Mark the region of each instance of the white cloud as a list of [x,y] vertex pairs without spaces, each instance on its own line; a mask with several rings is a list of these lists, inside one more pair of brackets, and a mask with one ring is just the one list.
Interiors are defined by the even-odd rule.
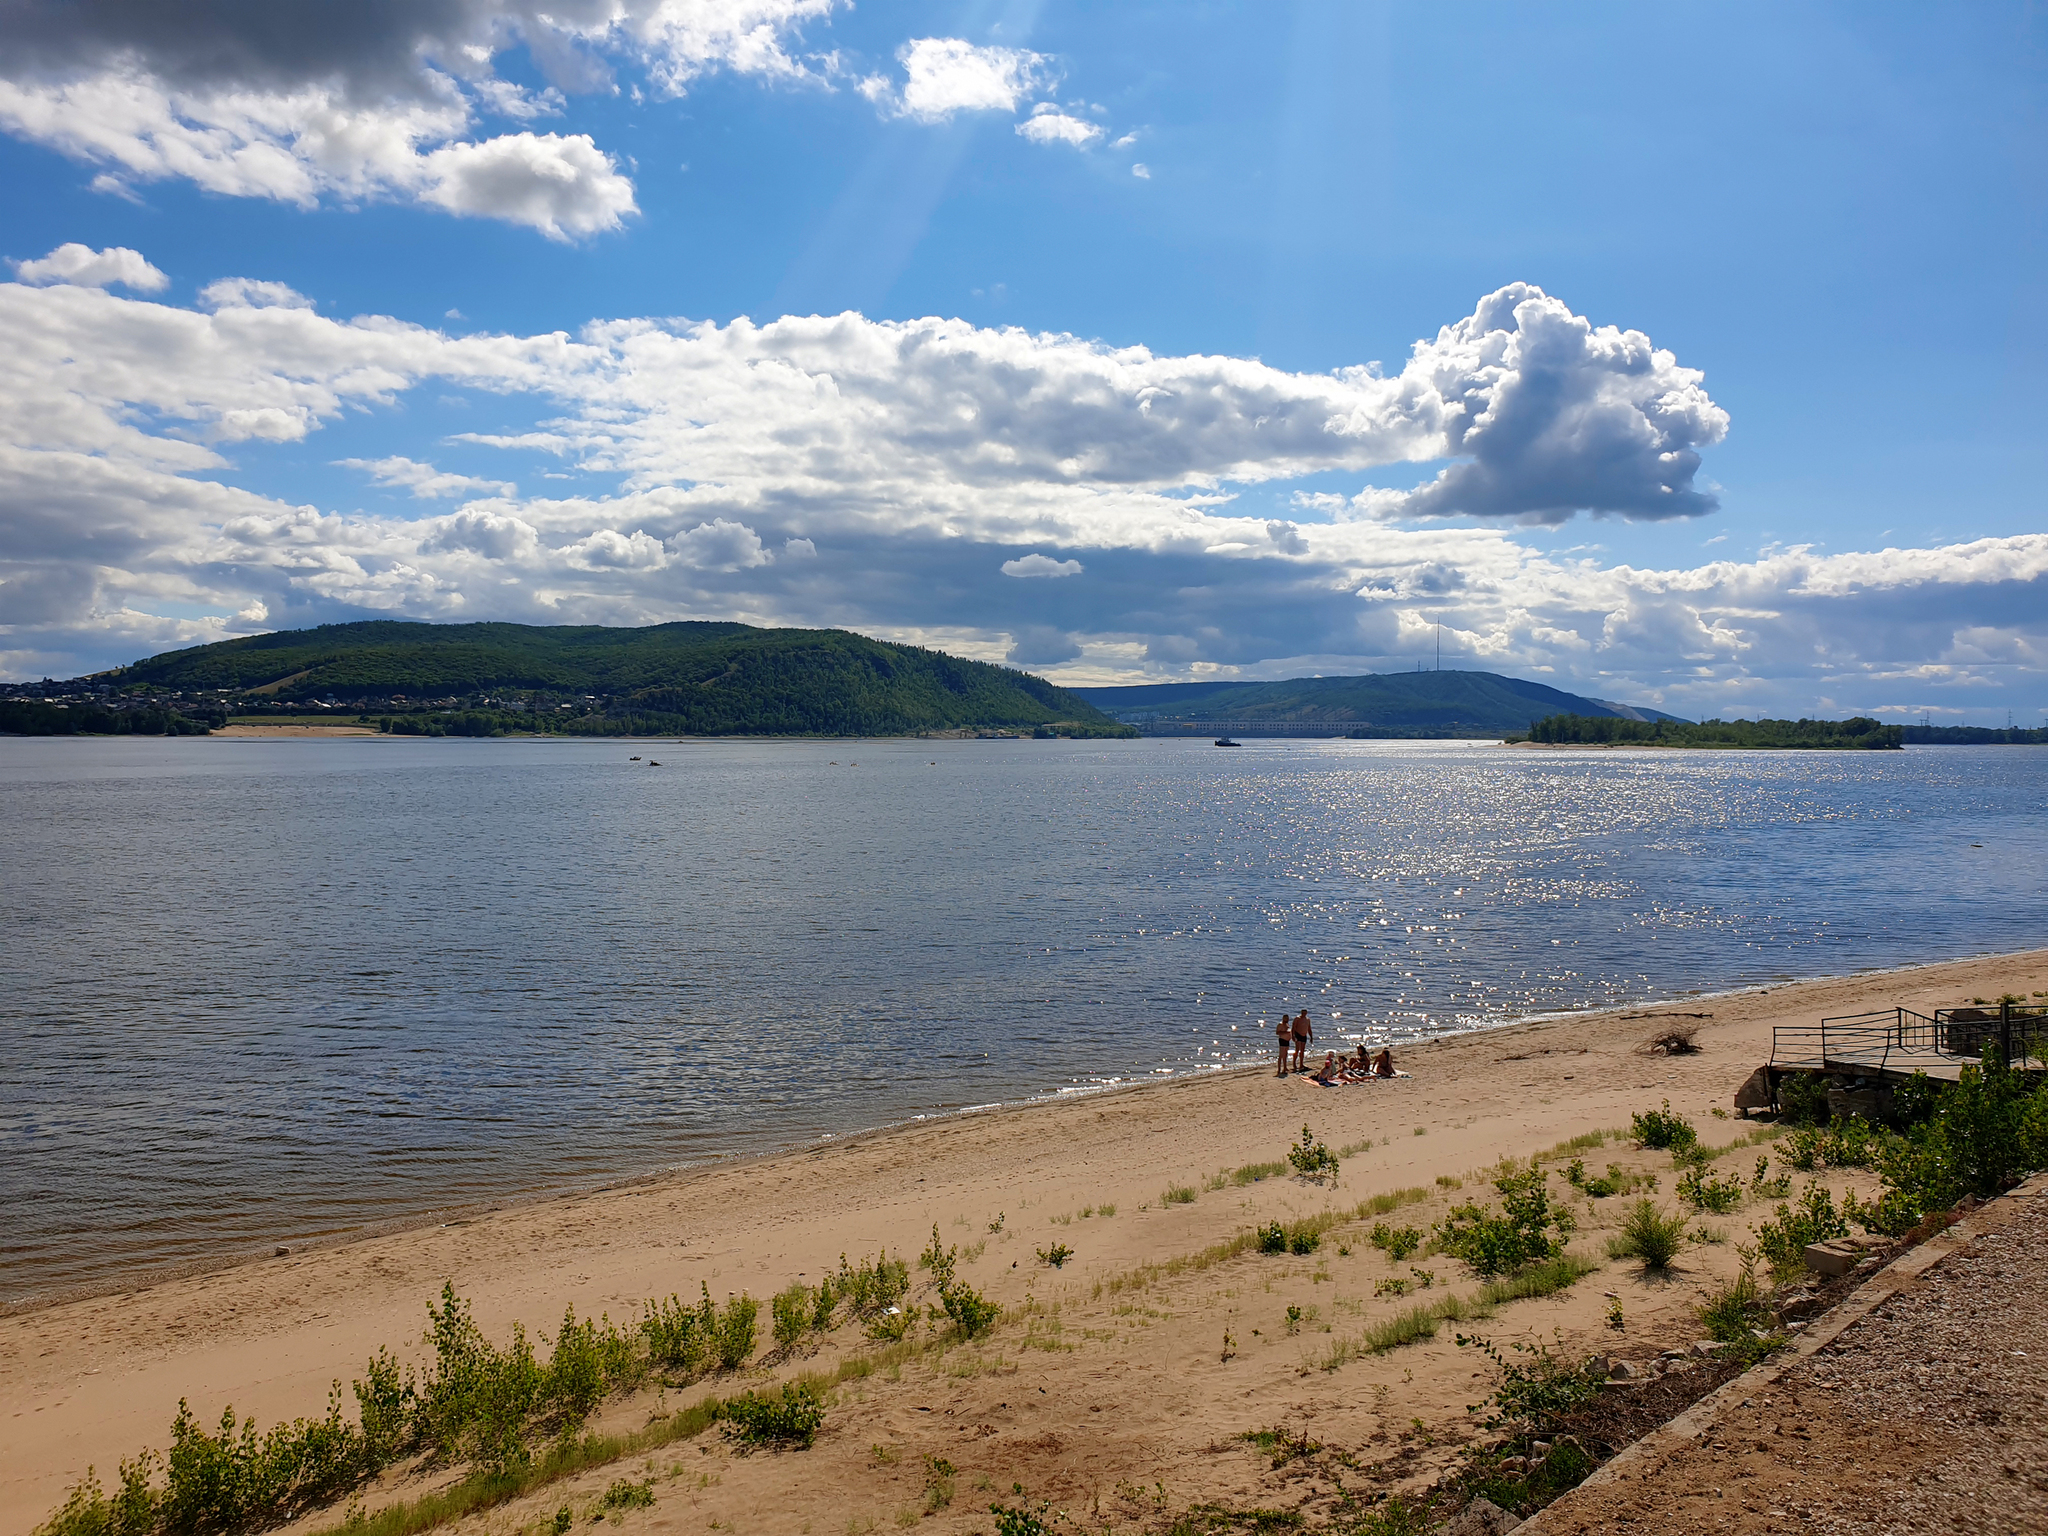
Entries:
[[1034,109],[1032,115],[1017,125],[1015,131],[1035,143],[1044,144],[1062,143],[1078,148],[1085,148],[1103,137],[1105,132],[1099,125],[1061,112],[1051,104],[1043,103]]
[[1132,147],[1138,142],[1139,135],[1138,131],[1132,131],[1115,140],[1110,147],[1116,150],[1120,150]]
[[[1945,689],[2026,688],[2048,672],[2048,534],[1932,549],[1780,550],[1688,568],[1602,566],[1596,551],[1547,553],[1517,540],[1515,521],[1573,501],[1625,517],[1689,493],[1691,467],[1665,468],[1676,443],[1705,443],[1724,421],[1695,376],[1630,333],[1596,329],[1525,289],[1511,306],[1486,301],[1392,376],[1290,373],[1247,359],[1159,354],[958,321],[873,322],[859,315],[672,325],[605,321],[574,336],[456,336],[375,316],[341,322],[257,281],[209,284],[207,311],[55,284],[0,283],[0,664],[39,676],[270,625],[369,614],[651,623],[693,613],[953,637],[959,648],[1023,665],[1178,675],[1389,669],[1426,650],[1443,624],[1447,663],[1534,675],[1602,697],[1713,713],[1739,702],[1813,709],[1817,694],[1861,706]],[[240,490],[224,478],[229,448],[247,459],[354,412],[391,452],[354,462],[387,485],[437,495],[487,493],[457,512],[425,517],[335,513]],[[1358,498],[1297,497],[1295,516],[1239,515],[1236,488],[1399,462],[1431,461],[1462,443],[1497,507],[1510,514],[1473,527],[1359,516]],[[504,478],[444,475],[394,406],[417,386],[463,390],[487,430],[494,396],[522,394],[499,429],[464,440],[506,456]],[[538,456],[573,468],[590,495],[518,496],[513,466]],[[1485,443],[1497,422],[1523,427],[1525,448]],[[1573,465],[1565,447],[1575,433],[1597,462]],[[1398,513],[1411,493],[1376,491]]]
[[1052,59],[1026,50],[977,46],[957,38],[919,38],[903,44],[897,56],[906,76],[900,91],[879,76],[861,82],[860,90],[887,113],[929,123],[943,121],[960,112],[983,111],[1015,112],[1021,100],[1050,83],[1055,76]]
[[1003,562],[999,569],[1006,576],[1017,578],[1060,578],[1081,575],[1084,568],[1078,560],[1058,560],[1037,552]]
[[[391,199],[526,225],[558,240],[613,229],[635,209],[632,184],[613,159],[584,134],[470,137],[481,114],[523,122],[562,110],[565,90],[607,89],[613,58],[641,69],[656,92],[679,93],[702,74],[720,69],[772,79],[824,81],[825,73],[788,51],[797,28],[834,10],[839,0],[559,0],[542,10],[518,0],[448,0],[409,8],[332,6],[294,13],[290,26],[252,28],[237,0],[195,0],[169,11],[153,0],[109,0],[91,7],[50,6],[9,17],[10,47],[0,59],[0,128],[102,169],[93,187],[132,195],[133,184],[181,178],[220,195],[274,199],[307,208],[324,199]],[[556,83],[535,93],[495,75],[493,58],[517,42]]]
[[1141,162],[1134,162],[1131,168],[1132,176],[1141,179],[1151,179],[1152,173],[1147,165]]
[[204,285],[199,291],[198,299],[202,307],[213,310],[244,308],[252,309],[279,308],[312,310],[315,306],[311,299],[282,283],[244,278],[223,278]]
[[473,494],[515,495],[517,484],[436,470],[434,465],[400,456],[373,460],[354,458],[335,461],[340,465],[365,471],[378,486],[407,489],[416,498],[430,499]]
[[169,278],[137,252],[125,247],[110,247],[97,251],[80,243],[72,242],[60,245],[43,258],[14,262],[18,280],[30,284],[62,283],[97,288],[118,284],[143,292],[158,292],[168,286]]
[[772,559],[755,530],[739,522],[718,518],[677,534],[669,540],[668,547],[682,564],[701,571],[728,573],[768,564]]

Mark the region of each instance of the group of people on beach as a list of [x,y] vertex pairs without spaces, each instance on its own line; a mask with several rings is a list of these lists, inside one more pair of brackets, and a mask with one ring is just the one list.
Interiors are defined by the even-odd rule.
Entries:
[[[1389,1048],[1373,1053],[1361,1041],[1353,1054],[1341,1058],[1334,1052],[1326,1052],[1325,1063],[1312,1075],[1313,1080],[1326,1085],[1397,1076]],[[1291,1018],[1283,1012],[1275,1025],[1278,1048],[1277,1076],[1283,1078],[1289,1074],[1289,1054],[1291,1048],[1294,1073],[1306,1074],[1305,1059],[1307,1049],[1314,1036],[1306,1008]]]

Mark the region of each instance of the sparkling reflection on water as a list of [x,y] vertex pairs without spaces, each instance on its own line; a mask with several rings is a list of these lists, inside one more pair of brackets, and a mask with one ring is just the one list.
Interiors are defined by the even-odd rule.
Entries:
[[1,856],[0,1299],[533,1189],[641,1172],[974,1105],[1264,1057],[1271,1009],[1309,1006],[1321,1036],[1400,1041],[1526,1014],[2043,944],[2048,751],[1922,748],[1901,754],[1540,753],[1454,743],[1255,742],[1231,753],[1192,743],[909,742],[716,744],[387,740],[0,740],[8,833]]

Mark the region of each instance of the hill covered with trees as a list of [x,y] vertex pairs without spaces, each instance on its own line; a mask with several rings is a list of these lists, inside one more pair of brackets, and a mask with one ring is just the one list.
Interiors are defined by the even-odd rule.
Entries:
[[1224,682],[1076,688],[1075,693],[1117,718],[1153,731],[1209,725],[1280,735],[1295,727],[1318,734],[1452,736],[1494,736],[1527,730],[1537,719],[1565,712],[1638,720],[1671,720],[1677,717],[1567,693],[1547,685],[1490,673],[1452,670],[1295,679],[1276,682]]
[[247,713],[253,707],[324,701],[424,729],[423,715],[464,716],[460,735],[533,728],[582,734],[889,735],[956,729],[1023,729],[1067,735],[1133,735],[1078,697],[1028,673],[836,630],[766,629],[736,623],[682,622],[639,628],[369,621],[247,637],[163,654],[83,681],[124,698],[178,696]]

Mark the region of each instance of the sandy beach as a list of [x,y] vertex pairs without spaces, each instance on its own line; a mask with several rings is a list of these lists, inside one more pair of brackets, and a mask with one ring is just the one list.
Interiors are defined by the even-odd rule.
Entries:
[[[1387,1479],[1426,1480],[1472,1431],[1480,1364],[1450,1336],[1324,1369],[1332,1345],[1412,1302],[1374,1290],[1425,1265],[1435,1287],[1472,1287],[1449,1257],[1392,1265],[1355,1227],[1334,1229],[1317,1255],[1231,1258],[1145,1273],[1265,1221],[1354,1206],[1369,1195],[1418,1186],[1428,1194],[1400,1218],[1426,1229],[1456,1200],[1488,1195],[1485,1169],[1668,1102],[1720,1145],[1751,1128],[1713,1115],[1769,1051],[1772,1026],[1897,1005],[1931,1007],[2048,988],[2048,950],[1530,1023],[1436,1043],[1404,1056],[1408,1079],[1332,1089],[1254,1069],[949,1119],[602,1191],[538,1200],[452,1224],[386,1234],[0,1318],[0,1412],[10,1453],[0,1464],[0,1536],[31,1531],[91,1463],[107,1479],[121,1456],[161,1444],[181,1396],[209,1423],[227,1402],[262,1423],[322,1411],[331,1381],[347,1382],[380,1344],[418,1361],[427,1301],[450,1279],[494,1338],[516,1321],[550,1331],[566,1306],[625,1319],[643,1297],[746,1290],[757,1298],[883,1247],[909,1257],[938,1230],[962,1250],[961,1275],[1006,1308],[992,1335],[844,1386],[812,1451],[737,1457],[715,1433],[662,1453],[658,1503],[625,1519],[648,1530],[837,1532],[887,1524],[918,1505],[926,1454],[959,1467],[958,1499],[922,1523],[937,1531],[986,1529],[989,1498],[1013,1487],[1119,1524],[1205,1501],[1268,1506],[1310,1497],[1241,1436],[1282,1425],[1361,1449]],[[1752,1205],[1716,1223],[1726,1240],[1689,1246],[1675,1279],[1655,1283],[1614,1262],[1558,1296],[1506,1305],[1484,1331],[1641,1353],[1698,1336],[1689,1310],[1766,1209]],[[1281,1157],[1306,1120],[1331,1147],[1373,1144],[1346,1157],[1336,1190],[1286,1179],[1204,1188],[1220,1172]],[[509,1533],[586,1494],[583,1483],[559,1486],[471,1522]],[[1578,1201],[1579,1250],[1597,1259],[1621,1201]],[[1699,1055],[1645,1055],[1642,1042],[1669,1019],[1698,1024]],[[777,1372],[824,1368],[871,1347],[849,1328]],[[1619,1144],[1586,1156],[1660,1171],[1670,1201],[1670,1159]],[[608,1425],[639,1425],[656,1406],[652,1396],[607,1408]],[[1075,1251],[1059,1270],[1036,1255],[1057,1240]],[[1620,1337],[1606,1326],[1611,1291],[1627,1317]],[[1829,1175],[1833,1188],[1871,1188],[1869,1176]],[[1190,1203],[1162,1199],[1174,1184],[1201,1191]],[[380,1485],[370,1509],[414,1490]],[[729,1378],[681,1394],[734,1390]]]

